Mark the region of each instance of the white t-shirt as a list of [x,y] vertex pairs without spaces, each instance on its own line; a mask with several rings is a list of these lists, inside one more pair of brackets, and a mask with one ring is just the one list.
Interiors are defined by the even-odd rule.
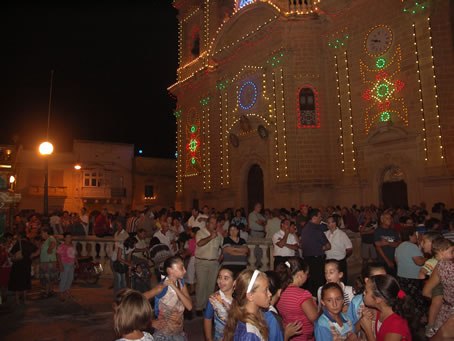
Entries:
[[[273,247],[274,245],[274,251],[273,255],[276,256],[287,257],[291,257],[295,256],[296,252],[296,251],[289,248],[285,246],[281,248],[281,247],[277,246],[277,243],[284,238],[285,232],[281,230],[277,232],[272,236]],[[287,244],[292,245],[297,244],[297,240],[293,234],[289,233],[287,239]]]
[[89,217],[87,215],[84,215],[80,216],[80,219],[86,235],[88,235],[89,229]]
[[194,221],[192,225],[192,227],[197,227],[202,228],[206,226],[206,220],[199,221],[200,218],[203,218],[208,219],[208,216],[203,214],[199,214],[195,220]]
[[162,244],[168,245],[169,249],[172,249],[171,244],[171,242],[175,240],[175,236],[173,232],[169,230],[164,234],[163,235],[162,230],[158,230],[154,235],[154,237],[158,238]]
[[332,259],[341,260],[346,257],[346,249],[352,249],[352,243],[346,233],[338,228],[334,232],[328,231],[324,232],[327,238],[331,245],[331,249],[326,251],[325,250],[325,254],[327,259]]
[[125,249],[123,242],[122,242],[118,244],[118,245],[115,252],[113,252],[111,257],[112,261],[116,261],[118,257],[118,249],[122,249],[122,259],[125,260],[126,260],[127,256],[132,253],[135,249],[135,248],[130,249],[126,249],[126,252]]

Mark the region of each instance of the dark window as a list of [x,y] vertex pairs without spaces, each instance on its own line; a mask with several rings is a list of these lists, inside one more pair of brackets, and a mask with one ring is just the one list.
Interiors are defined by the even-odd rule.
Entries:
[[198,57],[200,53],[200,37],[199,32],[197,32],[193,34],[191,49],[191,53],[194,57]]
[[154,193],[154,186],[148,185],[147,184],[144,188],[144,194],[145,198],[153,198],[155,196]]
[[315,106],[314,93],[312,89],[308,88],[302,88],[299,93],[299,100],[300,110],[301,112],[309,110],[315,110]]

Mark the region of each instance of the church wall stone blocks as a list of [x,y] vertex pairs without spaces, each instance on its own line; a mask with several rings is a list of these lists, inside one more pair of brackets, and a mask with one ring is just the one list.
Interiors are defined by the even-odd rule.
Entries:
[[220,209],[228,207],[250,207],[254,201],[263,201],[266,207],[298,207],[302,202],[314,205],[409,205],[442,201],[452,206],[454,202],[454,50],[454,4],[443,0],[289,0],[174,0],[173,5],[178,9],[179,29],[179,65],[176,82],[167,90],[178,99],[174,114],[177,121],[176,144],[177,153],[176,208],[183,209],[205,204]]

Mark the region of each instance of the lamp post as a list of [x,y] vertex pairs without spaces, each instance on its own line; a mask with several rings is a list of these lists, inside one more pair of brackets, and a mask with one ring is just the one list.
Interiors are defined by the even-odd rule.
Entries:
[[46,218],[48,215],[48,159],[49,155],[51,155],[53,151],[53,145],[49,142],[45,142],[41,143],[39,147],[39,151],[42,156],[44,156],[44,199],[43,214]]

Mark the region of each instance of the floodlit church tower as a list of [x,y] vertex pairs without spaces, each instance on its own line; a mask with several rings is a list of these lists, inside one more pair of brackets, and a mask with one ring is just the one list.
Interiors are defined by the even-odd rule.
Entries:
[[179,11],[179,65],[176,82],[167,90],[178,99],[175,114],[177,122],[177,206],[181,210],[204,204],[221,209],[229,207],[244,207],[250,210],[256,201],[268,207],[299,207],[303,202],[312,205],[410,205],[425,202],[429,206],[441,200],[451,206],[454,202],[454,107],[452,103],[454,71],[453,32],[454,5],[450,1],[436,0],[193,0],[174,0],[173,5]]

